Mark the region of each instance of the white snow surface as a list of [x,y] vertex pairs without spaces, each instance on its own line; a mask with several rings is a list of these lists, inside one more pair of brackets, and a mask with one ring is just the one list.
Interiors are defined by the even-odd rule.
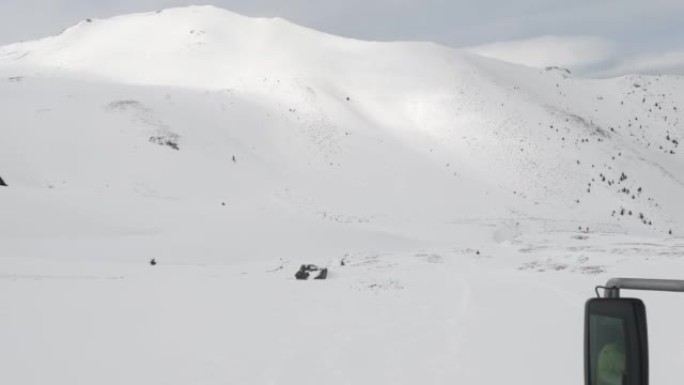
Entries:
[[[204,5],[83,22],[51,38],[0,47],[0,176],[8,186],[0,188],[0,384],[502,384],[581,384],[583,307],[595,287],[616,276],[683,279],[684,222],[684,78],[635,76],[603,80],[577,79],[562,68],[531,69],[427,43],[381,43],[350,40],[302,28],[280,19],[252,19]],[[649,307],[652,383],[672,384],[684,362],[684,341],[678,338],[684,295],[637,293]],[[311,263],[330,268],[328,280],[294,280],[299,265]]]

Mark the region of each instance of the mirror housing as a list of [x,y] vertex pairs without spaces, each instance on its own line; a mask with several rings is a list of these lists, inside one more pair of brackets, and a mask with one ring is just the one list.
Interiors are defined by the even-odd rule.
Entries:
[[645,306],[641,300],[632,298],[594,298],[587,301],[585,308],[585,334],[584,351],[585,385],[648,385],[648,355],[646,313]]

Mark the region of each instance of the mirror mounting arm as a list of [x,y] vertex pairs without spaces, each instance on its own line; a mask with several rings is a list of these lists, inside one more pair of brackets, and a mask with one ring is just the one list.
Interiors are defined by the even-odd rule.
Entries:
[[604,295],[605,298],[620,298],[620,289],[656,291],[684,292],[684,280],[651,279],[633,278],[613,278],[608,280],[605,286]]

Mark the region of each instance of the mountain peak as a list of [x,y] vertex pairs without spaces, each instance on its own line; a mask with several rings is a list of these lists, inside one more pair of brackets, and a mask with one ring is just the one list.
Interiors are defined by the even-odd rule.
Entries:
[[39,69],[47,69],[100,76],[109,80],[140,84],[184,86],[214,88],[228,72],[234,80],[235,76],[249,77],[255,74],[289,73],[305,71],[311,66],[320,68],[322,56],[343,56],[333,51],[349,52],[365,43],[330,35],[305,28],[279,18],[253,18],[244,16],[213,6],[190,6],[153,12],[126,15],[105,19],[87,19],[55,36],[35,41],[15,44],[0,48],[0,65],[21,65]]
[[420,43],[385,43],[367,42],[335,36],[302,27],[279,18],[253,18],[240,15],[214,6],[190,6],[153,12],[119,16],[107,19],[86,20],[56,36],[36,41],[16,44],[0,48],[0,66],[18,66],[44,71],[93,76],[110,81],[136,84],[206,88],[226,88],[234,86],[235,82],[253,81],[275,76],[294,78],[321,78],[353,76],[358,72],[395,70],[408,75],[421,70],[426,64],[433,71],[445,71],[454,66],[445,60],[445,55],[452,60],[457,51],[432,44]]

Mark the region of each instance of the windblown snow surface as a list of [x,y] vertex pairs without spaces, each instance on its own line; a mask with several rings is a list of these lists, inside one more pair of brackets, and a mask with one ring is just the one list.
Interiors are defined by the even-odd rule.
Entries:
[[[684,78],[633,76],[601,80],[577,79],[561,68],[534,69],[491,60],[428,43],[382,43],[357,41],[323,34],[276,19],[251,19],[212,7],[190,7],[83,22],[52,38],[0,47],[0,176],[8,186],[0,188],[0,384],[475,384],[576,385],[582,382],[583,305],[597,286],[614,276],[684,278],[684,126]],[[683,295],[637,293],[649,307],[652,382],[658,384],[676,383],[684,364]],[[311,263],[330,268],[328,280],[294,280],[299,265]]]

